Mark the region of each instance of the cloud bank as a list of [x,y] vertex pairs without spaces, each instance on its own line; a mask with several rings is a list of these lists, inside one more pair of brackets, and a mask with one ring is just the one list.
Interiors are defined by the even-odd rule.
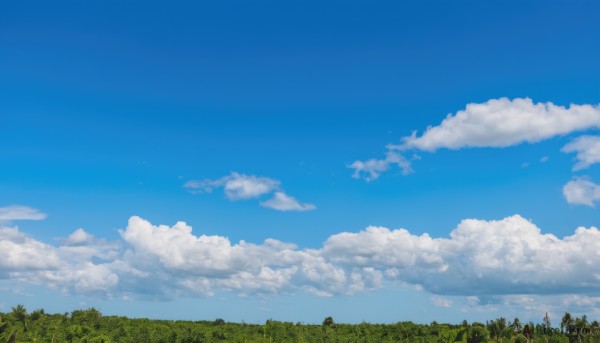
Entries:
[[68,293],[100,295],[106,297],[137,297],[170,298],[182,296],[209,296],[218,291],[232,291],[241,295],[293,293],[302,292],[323,296],[363,292],[396,284],[414,285],[437,296],[431,299],[438,306],[452,306],[447,296],[473,296],[481,298],[510,295],[588,295],[600,291],[600,231],[596,228],[577,228],[573,234],[562,238],[543,233],[535,224],[517,214],[497,221],[465,219],[446,237],[433,238],[427,234],[415,235],[406,230],[372,226],[358,232],[344,232],[330,236],[319,249],[299,248],[293,244],[270,239],[258,244],[242,241],[235,243],[223,236],[195,235],[187,223],[179,222],[172,226],[155,225],[139,217],[131,217],[126,228],[120,231],[121,240],[114,242],[103,241],[80,229],[54,246],[38,241],[15,228],[7,227],[0,229],[0,278],[33,284],[42,284]]
[[271,178],[259,176],[240,174],[233,171],[231,174],[214,180],[189,180],[183,186],[194,193],[210,193],[216,188],[223,188],[225,196],[228,200],[233,201],[255,199],[259,198],[264,195],[272,194],[272,198],[260,203],[261,206],[280,211],[307,211],[317,209],[314,204],[300,202],[295,198],[286,194],[281,188],[281,182]]

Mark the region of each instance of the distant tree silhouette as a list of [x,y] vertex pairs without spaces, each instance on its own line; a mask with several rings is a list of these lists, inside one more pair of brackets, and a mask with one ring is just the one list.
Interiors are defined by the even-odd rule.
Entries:
[[331,316],[324,318],[322,325],[325,326],[330,327],[335,324],[333,318]]

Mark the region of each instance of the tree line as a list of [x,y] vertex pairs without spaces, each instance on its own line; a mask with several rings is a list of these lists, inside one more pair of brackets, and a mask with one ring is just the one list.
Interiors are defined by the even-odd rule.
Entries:
[[367,343],[374,342],[442,343],[600,343],[600,324],[596,321],[589,322],[586,316],[574,317],[569,313],[565,313],[558,326],[553,326],[547,314],[542,319],[541,323],[522,323],[517,317],[510,321],[502,317],[482,323],[464,321],[458,324],[443,324],[435,322],[428,324],[418,324],[410,322],[400,322],[392,324],[348,324],[336,323],[332,317],[326,317],[320,325],[285,322],[268,320],[263,324],[232,323],[219,319],[211,321],[196,321],[135,319],[118,316],[105,316],[93,308],[61,314],[48,314],[42,309],[29,312],[20,304],[7,313],[0,312],[0,343],[33,342],[51,342],[103,343],[114,342],[135,343],[146,342],[169,343],[232,342],[246,343],[301,342],[356,342]]

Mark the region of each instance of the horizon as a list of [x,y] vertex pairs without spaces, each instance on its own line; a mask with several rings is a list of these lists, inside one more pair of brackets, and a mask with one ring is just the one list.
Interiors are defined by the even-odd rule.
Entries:
[[17,305],[59,313],[92,307],[107,315],[193,320],[221,318],[229,322],[263,323],[268,319],[301,323],[330,316],[340,323],[455,322],[517,317],[538,323],[547,312],[555,324],[564,312],[600,319],[600,213],[600,26],[597,21],[600,3],[593,1],[505,1],[341,2],[224,1],[195,3],[29,2],[0,5],[0,313]]

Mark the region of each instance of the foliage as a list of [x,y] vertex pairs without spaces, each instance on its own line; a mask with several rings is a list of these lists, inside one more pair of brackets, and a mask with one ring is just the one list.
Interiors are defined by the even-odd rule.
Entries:
[[517,318],[510,322],[502,317],[486,322],[486,324],[461,322],[457,324],[448,324],[433,322],[428,325],[409,322],[400,322],[392,324],[372,324],[368,323],[352,324],[335,323],[332,317],[326,317],[320,325],[285,322],[269,320],[264,324],[230,323],[220,318],[210,321],[179,321],[136,319],[113,316],[104,316],[97,310],[93,308],[62,314],[48,314],[41,309],[28,313],[23,306],[18,305],[9,313],[0,313],[0,343],[9,342],[36,342],[111,343],[115,342],[134,343],[142,342],[175,343],[241,342],[251,343],[294,342],[368,342],[440,343],[600,343],[600,324],[596,321],[589,322],[586,316],[574,317],[568,313],[562,318],[560,329],[551,327],[549,318],[545,316],[540,324],[528,323],[524,324]]

